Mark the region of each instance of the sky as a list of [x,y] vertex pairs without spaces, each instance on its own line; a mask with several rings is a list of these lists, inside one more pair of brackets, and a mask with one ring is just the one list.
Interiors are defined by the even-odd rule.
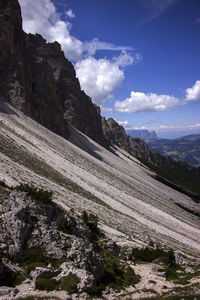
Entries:
[[66,57],[73,63],[82,88],[92,99],[92,101],[101,107],[101,114],[107,118],[112,117],[126,129],[144,129],[155,130],[160,138],[174,138],[189,134],[200,133],[200,0],[81,0],[19,0],[22,12],[24,32],[39,33],[49,42],[58,41],[61,45]]

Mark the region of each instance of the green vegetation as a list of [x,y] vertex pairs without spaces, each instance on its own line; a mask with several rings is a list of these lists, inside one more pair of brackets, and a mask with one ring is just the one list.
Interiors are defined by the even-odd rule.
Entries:
[[199,134],[197,135],[191,135],[171,140],[167,139],[148,139],[147,143],[150,149],[161,154],[162,155],[169,156],[173,159],[177,161],[185,161],[190,165],[196,167],[200,166],[200,136]]
[[97,231],[99,229],[97,228],[98,222],[98,217],[95,215],[91,213],[89,214],[85,211],[83,211],[81,216],[83,220],[89,228],[93,231]]
[[64,277],[62,277],[60,281],[56,281],[55,279],[43,278],[37,278],[36,282],[35,283],[35,288],[38,290],[52,291],[55,290],[65,290],[70,294],[77,292],[77,285],[80,281],[80,279],[74,274],[70,273],[70,274]]
[[98,228],[98,217],[95,215],[91,213],[88,214],[86,211],[83,211],[81,217],[87,226],[90,228],[92,236],[91,239],[94,241],[98,241],[100,232]]
[[66,259],[65,258],[57,259],[50,258],[44,255],[42,249],[40,248],[32,248],[28,250],[26,254],[21,261],[19,261],[21,268],[22,266],[25,270],[26,275],[27,275],[33,270],[37,267],[45,267],[49,264],[51,264],[54,268],[58,268]]
[[96,293],[99,293],[107,287],[107,286],[114,289],[115,290],[119,291],[129,286],[133,286],[139,282],[140,280],[140,276],[136,275],[134,271],[129,265],[124,262],[120,260],[120,258],[113,255],[107,250],[106,250],[102,248],[100,252],[99,253],[103,260],[104,267],[105,269],[105,273],[103,277],[100,282],[98,282]]
[[71,273],[65,277],[62,277],[60,281],[60,289],[65,290],[70,294],[77,292],[77,285],[80,281],[80,279],[74,274]]
[[0,275],[0,286],[16,287],[14,286],[21,284],[21,282],[25,279],[22,275],[21,273],[17,272],[7,272]]
[[63,217],[59,226],[59,230],[66,234],[70,234],[70,235],[72,234],[72,230],[71,226],[65,217]]
[[0,180],[0,195],[5,195],[5,196],[9,195],[10,191],[12,188],[7,185],[6,184],[4,181]]
[[43,190],[42,188],[38,188],[27,184],[21,184],[16,187],[16,190],[28,193],[29,197],[30,196],[35,200],[43,204],[47,204],[52,203],[52,199],[53,193],[50,191]]
[[58,283],[55,279],[43,278],[37,278],[35,283],[35,287],[37,290],[48,291],[58,290]]
[[162,249],[158,248],[154,249],[145,247],[147,248],[138,249],[140,248],[134,248],[132,252],[133,258],[133,260],[135,263],[152,262],[156,260],[163,263],[167,265],[169,264],[173,264],[175,263],[175,259],[174,255],[173,250],[165,251]]
[[170,187],[190,196],[195,202],[200,202],[200,184],[199,186],[200,178],[200,168],[195,168],[191,167],[184,163],[172,162],[168,164],[170,165],[165,165],[161,162],[159,166],[151,163],[147,161],[140,159],[142,163],[157,174],[154,178]]

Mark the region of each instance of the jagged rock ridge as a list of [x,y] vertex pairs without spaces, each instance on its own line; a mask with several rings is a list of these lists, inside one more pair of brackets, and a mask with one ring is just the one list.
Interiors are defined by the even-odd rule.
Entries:
[[101,126],[100,108],[93,104],[90,98],[82,91],[73,66],[65,57],[60,45],[57,42],[53,43],[48,43],[38,34],[34,35],[24,33],[22,29],[22,19],[19,5],[17,0],[8,0],[0,4],[1,13],[0,17],[1,37],[0,49],[1,53],[0,64],[0,69],[1,95],[3,99],[12,103],[17,109],[21,110],[26,114],[52,131],[64,137],[68,136],[67,122],[102,145],[106,145]]

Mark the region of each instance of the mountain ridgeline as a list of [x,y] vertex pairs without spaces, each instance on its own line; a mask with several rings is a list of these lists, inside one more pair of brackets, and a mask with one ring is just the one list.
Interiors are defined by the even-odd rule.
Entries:
[[0,19],[1,34],[0,41],[0,101],[6,101],[12,104],[13,106],[52,131],[68,139],[69,135],[68,125],[71,125],[106,148],[117,146],[132,155],[140,159],[144,163],[156,167],[160,175],[175,183],[200,194],[199,182],[200,174],[200,169],[191,168],[186,164],[180,164],[168,157],[164,157],[150,150],[146,144],[141,139],[129,137],[121,126],[111,118],[107,120],[100,115],[100,108],[92,103],[91,98],[82,91],[72,63],[66,59],[59,43],[47,43],[40,34],[26,34],[22,29],[22,21],[20,7],[17,0],[8,0],[0,3],[1,14]]

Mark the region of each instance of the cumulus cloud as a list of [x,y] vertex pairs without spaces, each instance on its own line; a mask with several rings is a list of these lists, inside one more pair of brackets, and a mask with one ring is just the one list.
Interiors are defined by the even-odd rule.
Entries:
[[186,89],[186,100],[189,101],[198,101],[196,102],[200,101],[200,80],[197,80],[193,86],[194,87]]
[[132,65],[133,63],[135,64],[141,60],[142,60],[142,56],[138,53],[137,52],[134,56],[126,51],[122,51],[120,55],[117,57],[115,57],[111,60],[116,64],[121,67],[126,67],[124,66]]
[[[75,68],[76,66],[77,75],[80,81],[81,86],[94,102],[101,104],[112,96],[116,88],[120,86],[124,78],[124,72],[123,68],[131,64],[138,62],[143,57],[137,52],[133,57],[128,51],[134,50],[133,48],[124,46],[117,46],[111,43],[102,42],[97,39],[96,38],[88,42],[84,42],[71,35],[70,31],[72,26],[70,22],[62,19],[60,14],[57,12],[52,0],[37,0],[33,1],[29,0],[19,0],[22,9],[23,25],[24,31],[28,33],[39,33],[49,42],[58,41],[61,45],[66,57],[76,63]],[[101,59],[95,59],[94,56],[98,50],[120,51],[121,54],[109,60],[105,58]],[[65,13],[70,20],[76,16],[70,8]]]
[[122,126],[126,128],[130,126],[129,122],[126,120],[124,121],[116,120],[117,123]]
[[65,12],[66,16],[70,18],[74,18],[75,16],[75,15],[72,10],[73,9],[70,9]]
[[118,87],[122,84],[124,78],[124,74],[123,70],[121,70],[117,64],[106,59],[96,59],[93,57],[89,57],[85,59],[76,63],[75,67],[76,69],[77,75],[80,81],[81,87],[97,104],[102,104],[114,91]]
[[145,112],[162,111],[167,110],[178,104],[179,104],[180,100],[172,96],[166,95],[159,95],[151,93],[147,93],[147,94],[139,92],[136,92],[132,91],[130,97],[121,102],[116,100],[115,104],[115,108],[117,111],[124,112]]
[[19,0],[22,10],[23,24],[23,28],[25,32],[30,33],[40,33],[47,41],[51,42],[58,41],[62,46],[63,51],[64,51],[66,56],[70,59],[75,60],[81,59],[82,53],[83,52],[82,47],[83,43],[76,38],[70,35],[71,24],[69,22],[65,22],[61,20],[60,15],[56,11],[54,4],[49,0],[34,0],[36,1]]

